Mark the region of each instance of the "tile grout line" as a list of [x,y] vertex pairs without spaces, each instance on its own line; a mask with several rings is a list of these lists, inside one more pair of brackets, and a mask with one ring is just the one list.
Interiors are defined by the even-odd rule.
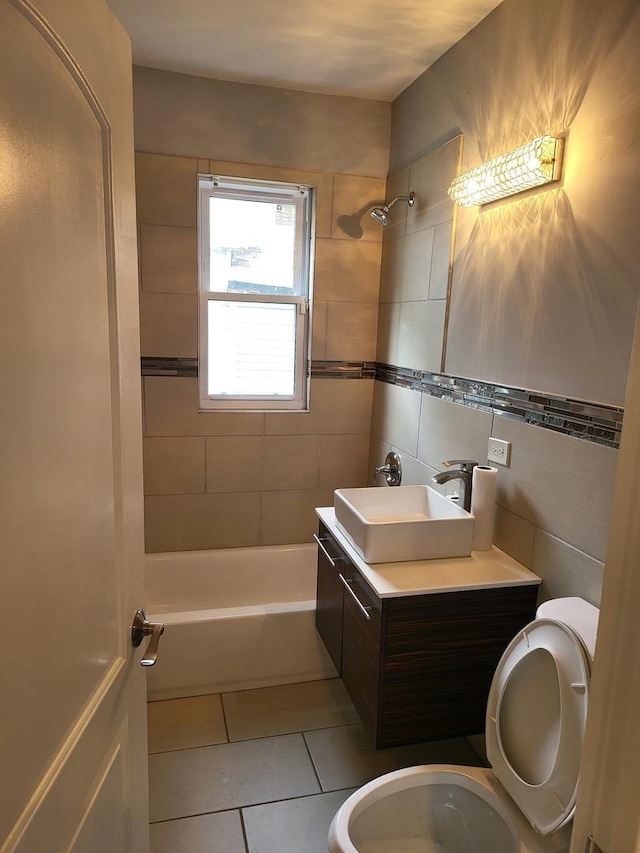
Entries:
[[262,803],[257,803],[232,809],[226,809],[215,812],[205,812],[173,818],[169,818],[159,821],[150,822],[150,826],[160,826],[166,824],[214,815],[218,815],[229,814],[237,812],[239,817],[244,849],[245,853],[252,853],[252,849],[250,845],[244,815],[245,810],[257,807],[277,806],[295,800],[303,800],[333,794],[344,794],[348,795],[354,791],[354,785],[349,787],[337,789],[334,791],[304,795],[297,797],[283,800],[269,801]]
[[262,802],[254,803],[239,807],[238,810],[243,811],[254,808],[258,808],[287,803],[296,800],[302,800],[311,799],[315,797],[341,793],[354,790],[359,787],[352,785],[345,787],[327,791],[322,790],[311,794],[298,794],[295,796],[273,801],[269,800]]
[[220,702],[224,725],[225,729],[225,733],[227,738],[227,743],[230,743],[229,729],[227,721],[227,715],[224,702],[224,695],[222,692],[218,694],[220,698]]
[[[205,749],[223,746],[228,746],[255,741],[267,740],[272,738],[281,737],[285,737],[298,734],[302,734],[304,742],[308,749],[307,742],[304,737],[305,733],[298,730],[294,730],[239,739],[235,740],[220,741],[215,743],[201,744],[162,750],[148,753],[148,757],[170,753],[200,749]],[[313,732],[326,731],[360,725],[362,723],[348,723],[320,727],[306,730],[309,733]]]
[[244,844],[246,853],[250,853],[249,843],[246,828],[244,816],[244,807],[240,807],[238,810]]
[[311,678],[303,681],[287,682],[283,684],[275,684],[258,687],[248,687],[248,688],[205,693],[191,693],[183,695],[157,699],[151,699],[147,700],[147,705],[177,702],[188,699],[204,699],[215,695],[224,696],[232,696],[240,694],[244,694],[271,691],[275,691],[281,688],[300,688],[310,685],[318,685],[327,682],[341,682],[340,676],[329,676],[331,677],[315,679]]
[[215,809],[207,812],[198,812],[172,817],[164,818],[159,820],[149,821],[150,825],[155,825],[210,815],[215,815],[234,812],[239,812],[256,807],[261,807],[270,806],[293,801],[307,799],[328,794],[335,794],[354,789],[360,787],[356,785],[349,785],[347,786],[326,791],[324,790],[307,794],[297,794],[290,797],[286,797],[276,800],[268,800],[216,810]]
[[310,760],[321,791],[322,793],[326,793],[326,792],[320,778],[319,773],[308,742],[304,732],[300,732],[301,735]]
[[242,807],[235,807],[206,812],[198,812],[182,816],[180,816],[165,818],[159,820],[149,821],[149,825],[157,825],[165,823],[172,823],[176,821],[192,819],[190,818],[204,817],[208,815],[214,814],[218,815],[228,813],[239,812]]
[[248,738],[232,741],[221,741],[216,743],[202,744],[175,748],[152,753],[148,753],[148,756],[162,755],[179,752],[187,752],[199,749],[210,749],[218,747],[233,746],[245,743],[256,741],[268,740],[274,738],[295,736],[302,733],[298,731],[286,732],[277,734]]
[[[305,731],[295,730],[278,732],[270,734],[260,735],[229,741],[229,744],[243,743],[253,741],[257,741],[277,737],[283,737],[291,735],[299,734],[303,735],[304,740],[304,734],[319,731],[327,731],[333,729],[348,728],[352,726],[362,725],[359,721],[352,723],[341,723],[333,725],[321,726],[304,730]],[[212,746],[221,745],[225,744],[212,744]],[[171,752],[176,750],[167,750]]]

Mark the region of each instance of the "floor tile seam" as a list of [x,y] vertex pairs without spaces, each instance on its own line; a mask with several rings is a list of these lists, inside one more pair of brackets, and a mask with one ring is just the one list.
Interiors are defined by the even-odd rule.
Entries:
[[148,825],[158,825],[164,823],[171,823],[180,820],[187,820],[193,818],[202,817],[213,814],[222,814],[227,813],[240,812],[241,808],[236,806],[215,811],[198,812],[196,813],[180,816],[165,818],[157,820],[150,820]]
[[356,726],[362,726],[363,724],[359,718],[356,722],[335,724],[333,725],[317,727],[318,728],[309,728],[301,730],[302,734],[315,732],[320,731],[327,731],[333,729],[348,728]]
[[284,732],[234,740],[220,741],[216,743],[188,746],[148,753],[149,757],[156,755],[207,748],[219,746],[228,746],[243,743],[249,743],[253,741],[262,741],[278,737],[284,737],[298,734],[303,736],[307,733],[326,731],[333,729],[347,728],[354,726],[361,725],[361,723],[356,722],[299,730]]
[[311,728],[300,729],[284,732],[280,732],[273,734],[269,734],[236,740],[230,740],[229,743],[236,743],[249,742],[255,740],[264,740],[272,737],[285,736],[291,734],[303,734],[322,731],[328,731],[334,729],[348,728],[352,726],[357,726],[362,725],[359,720],[352,723],[344,723],[322,726]]
[[227,713],[225,707],[223,694],[219,692],[220,704],[226,736],[228,744],[230,741],[231,743],[229,733],[229,727],[227,721]]
[[244,816],[242,807],[238,808],[239,817],[245,850],[245,853],[249,853],[250,849],[249,846],[249,842],[246,828]]
[[233,746],[243,743],[248,743],[268,740],[280,737],[289,737],[295,735],[305,736],[302,731],[294,731],[292,732],[285,732],[277,734],[264,736],[236,741],[222,741],[217,743],[189,746],[166,750],[159,752],[149,753],[148,757],[178,752],[188,752],[197,749],[208,749],[216,747]]
[[195,699],[214,696],[220,696],[222,701],[224,696],[228,696],[236,694],[242,694],[250,692],[257,692],[276,689],[280,687],[295,687],[299,685],[316,684],[320,682],[333,681],[340,681],[340,676],[334,676],[330,678],[314,679],[299,682],[297,681],[255,688],[247,688],[243,690],[230,690],[221,692],[203,693],[195,693],[184,696],[180,696],[161,699],[147,699],[147,705],[165,702],[179,701],[183,699]]
[[355,790],[358,786],[352,784],[329,790],[323,790],[321,786],[321,790],[315,792],[304,794],[297,793],[290,797],[284,797],[274,800],[267,800],[226,808],[182,815],[156,820],[149,820],[149,826],[154,825],[210,815],[217,815],[227,813],[239,812],[244,826],[243,812],[248,809],[272,805],[289,802],[293,800],[300,800],[327,794],[336,794],[342,792]]
[[219,692],[210,692],[208,693],[190,693],[186,695],[182,695],[165,698],[151,699],[147,698],[146,703],[147,706],[175,702],[180,702],[184,700],[199,699],[204,699],[223,695]]
[[282,684],[266,685],[262,687],[246,688],[242,690],[232,690],[222,691],[219,695],[223,697],[235,694],[253,692],[259,692],[267,690],[276,690],[279,688],[290,688],[310,684],[317,684],[321,682],[334,681],[339,681],[341,676],[333,676],[329,678],[309,679],[301,681],[286,682]]
[[328,791],[321,790],[315,793],[303,794],[297,794],[292,797],[283,798],[278,800],[269,800],[262,802],[239,807],[239,811],[243,812],[244,811],[252,808],[272,805],[276,805],[294,800],[300,800],[309,799],[313,797],[322,796],[326,794],[332,794],[352,790],[357,786],[350,785],[345,787]]
[[190,813],[157,820],[150,820],[150,825],[176,820],[193,818],[208,815],[220,814],[226,812],[240,811],[254,807],[272,805],[298,799],[305,799],[309,797],[321,795],[327,793],[333,793],[333,791],[324,791],[321,785],[319,785],[320,790],[304,794],[298,792],[288,797],[283,797],[273,800],[265,800],[252,803],[239,804],[234,806],[221,809],[214,809],[204,812]]
[[[149,826],[158,826],[162,823],[173,823],[178,820],[187,820],[198,817],[206,817],[209,815],[230,814],[238,811],[241,821],[244,834],[244,817],[243,813],[248,809],[259,808],[263,806],[275,806],[281,803],[286,803],[292,800],[307,800],[313,797],[321,797],[327,794],[338,794],[345,791],[353,791],[358,785],[346,785],[340,788],[335,788],[330,791],[317,791],[312,794],[297,794],[293,797],[284,797],[278,800],[265,800],[258,803],[247,803],[247,805],[205,812],[196,812],[186,815],[179,815],[175,817],[167,817],[160,820],[149,820]],[[245,844],[248,849],[248,842],[245,835]]]
[[320,786],[322,792],[326,792],[323,784],[321,780],[319,770],[304,732],[302,732],[302,736],[310,760],[316,777]]
[[228,741],[220,741],[212,743],[201,744],[189,746],[185,746],[151,752],[148,753],[148,757],[178,752],[187,752],[196,749],[200,749],[218,746],[225,746],[235,742],[226,740]]

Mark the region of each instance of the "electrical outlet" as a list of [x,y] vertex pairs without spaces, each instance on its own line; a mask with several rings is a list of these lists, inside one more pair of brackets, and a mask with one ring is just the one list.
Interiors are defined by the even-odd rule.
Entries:
[[502,466],[509,467],[510,461],[511,443],[506,441],[491,437],[490,436],[488,444],[488,461]]

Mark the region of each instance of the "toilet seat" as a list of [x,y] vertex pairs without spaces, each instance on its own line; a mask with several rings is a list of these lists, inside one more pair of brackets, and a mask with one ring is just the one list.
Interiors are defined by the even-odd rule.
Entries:
[[581,749],[585,726],[589,691],[590,665],[589,655],[579,636],[567,625],[553,619],[543,618],[532,621],[510,643],[498,665],[492,683],[487,706],[486,727],[487,755],[496,777],[537,832],[544,836],[558,830],[572,817],[575,807]]

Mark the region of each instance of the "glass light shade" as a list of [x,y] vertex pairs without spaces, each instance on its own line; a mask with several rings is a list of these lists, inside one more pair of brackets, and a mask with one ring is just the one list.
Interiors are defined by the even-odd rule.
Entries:
[[542,136],[506,154],[501,155],[463,173],[455,178],[448,189],[449,196],[460,205],[467,206],[486,204],[559,179],[561,170],[562,140],[551,136]]

